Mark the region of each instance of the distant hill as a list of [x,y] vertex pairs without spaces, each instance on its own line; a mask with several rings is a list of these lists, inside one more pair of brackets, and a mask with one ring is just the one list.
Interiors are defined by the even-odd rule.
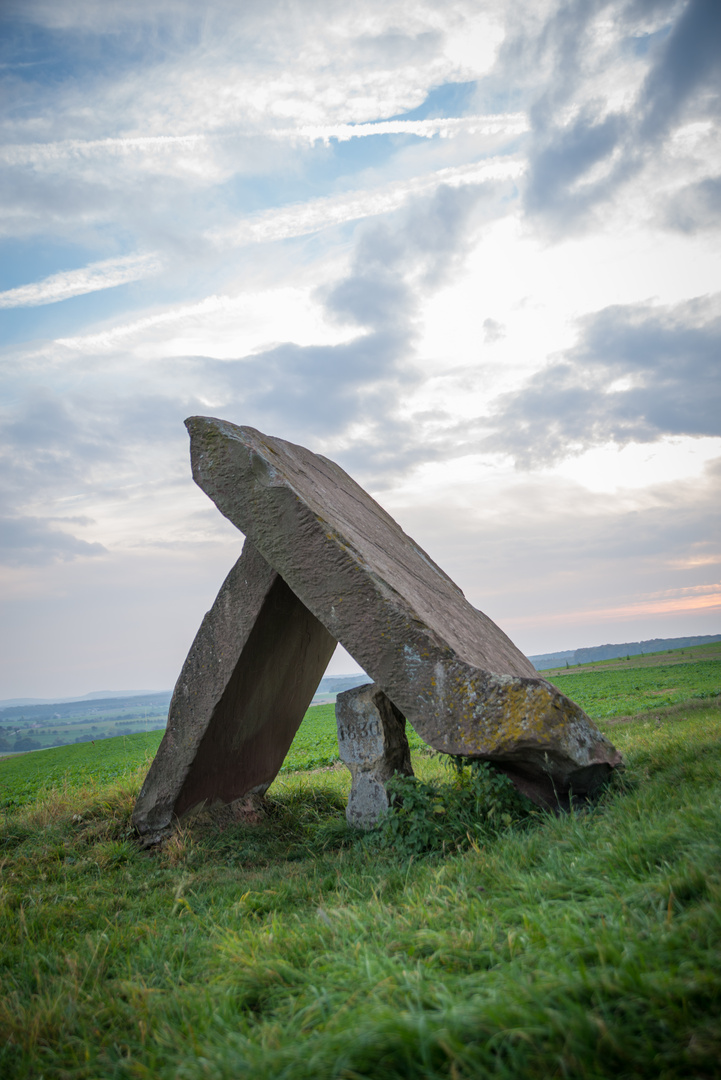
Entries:
[[532,655],[528,657],[538,671],[562,666],[566,663],[573,665],[612,659],[620,657],[653,653],[665,650],[697,646],[721,641],[721,634],[717,635],[697,636],[665,639],[651,639],[643,641],[604,645],[550,653]]
[[90,701],[90,700],[116,698],[134,698],[158,692],[144,689],[133,691],[99,691],[71,697],[63,697],[45,698],[29,697],[5,699],[0,699],[0,710],[16,706],[61,704]]
[[[0,722],[12,722],[21,719],[39,722],[56,718],[61,719],[71,716],[96,715],[108,710],[115,711],[126,708],[138,709],[149,708],[156,709],[169,707],[172,691],[168,690],[160,692],[141,692],[126,694],[116,692],[88,694],[81,698],[61,699],[11,699],[0,702]],[[362,673],[357,675],[324,676],[316,692],[316,697],[336,694],[369,681],[369,677]]]
[[344,691],[371,681],[365,673],[351,676],[335,676],[323,677],[317,689],[316,694],[340,693]]
[[85,698],[67,701],[45,702],[41,704],[22,704],[7,706],[0,709],[0,720],[9,721],[20,719],[39,721],[55,718],[76,717],[85,713],[95,715],[107,709],[115,711],[125,708],[167,708],[170,702],[171,691],[165,691],[145,694],[99,698],[89,696]]

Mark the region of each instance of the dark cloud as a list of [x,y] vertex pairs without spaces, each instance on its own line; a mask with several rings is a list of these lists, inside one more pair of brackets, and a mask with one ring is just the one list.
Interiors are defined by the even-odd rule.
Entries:
[[399,277],[392,267],[373,266],[357,271],[334,287],[327,297],[326,310],[340,322],[353,323],[362,327],[405,326],[413,308],[413,294],[408,284]]
[[[612,0],[581,0],[562,5],[533,43],[521,35],[506,47],[505,60],[512,72],[521,62],[549,67],[553,73],[530,109],[532,127],[528,176],[524,195],[526,211],[548,230],[561,234],[588,227],[594,220],[594,211],[604,205],[624,184],[636,176],[682,121],[717,115],[721,97],[721,5],[715,0],[691,0],[681,8],[667,0],[619,2]],[[583,102],[582,93],[590,74],[612,68],[630,50],[648,60],[648,72],[636,98],[622,110],[609,111],[605,98]],[[640,18],[668,19],[664,32],[639,37],[635,29]],[[595,22],[601,17],[612,20],[618,31],[610,45],[597,42]],[[570,112],[575,114],[570,122],[558,118]]]
[[418,377],[406,363],[408,342],[406,335],[378,331],[335,346],[301,346],[286,344],[237,361],[218,361],[211,358],[199,358],[191,363],[211,398],[224,400],[224,409],[244,418],[241,422],[282,431],[294,430],[296,438],[318,432],[331,435],[340,433],[353,422],[373,413],[385,415],[404,384],[413,384]]
[[10,417],[0,424],[0,460],[2,464],[0,490],[21,502],[42,492],[48,494],[64,491],[69,484],[80,490],[92,485],[95,474],[118,466],[126,457],[128,450],[139,445],[166,440],[173,436],[186,406],[197,399],[189,395],[185,403],[179,394],[175,398],[140,393],[108,395],[104,386],[97,386],[92,390],[59,393],[44,389],[29,393],[17,404]]
[[721,436],[721,297],[715,296],[664,308],[636,305],[609,307],[581,321],[582,338],[579,345],[533,376],[520,391],[501,396],[494,418],[496,432],[483,441],[486,448],[511,453],[521,466],[546,463],[599,444],[655,441],[665,435]]
[[687,104],[699,93],[714,98],[717,105],[721,91],[719,80],[721,73],[721,4],[716,0],[689,0],[674,25],[655,64],[651,68],[641,91],[639,102],[642,116],[637,133],[644,142],[655,141],[666,135],[675,121],[683,116]]
[[[55,507],[58,499],[98,497],[112,489],[113,501],[124,498],[121,476],[137,478],[137,460],[145,454],[149,462],[155,460],[156,473],[148,475],[148,482],[173,481],[184,463],[185,439],[182,422],[187,415],[199,411],[200,401],[192,394],[163,397],[154,395],[130,394],[110,396],[99,386],[94,392],[56,394],[47,389],[28,396],[17,404],[11,418],[0,425],[0,562],[12,565],[35,564],[101,554],[105,550],[100,544],[84,542],[62,529],[85,521],[76,517],[38,517],[37,507]],[[156,449],[177,444],[177,463],[169,477],[166,459]]]
[[416,316],[423,296],[447,280],[469,249],[474,234],[473,218],[485,210],[490,213],[498,194],[497,184],[457,186],[440,185],[431,197],[416,200],[390,222],[376,222],[362,227],[349,276],[322,296],[328,314],[340,321],[376,329],[397,328],[405,325]]
[[669,228],[689,234],[721,227],[721,177],[717,176],[684,187],[667,200],[663,215],[663,223]]
[[78,481],[98,464],[113,458],[112,441],[94,416],[79,408],[72,396],[62,396],[47,389],[26,394],[0,428],[0,459],[2,463],[2,478],[0,485],[5,492],[14,492],[14,497],[23,500],[43,490],[50,491]]
[[531,155],[531,179],[526,191],[525,202],[527,211],[532,215],[538,214],[569,224],[575,221],[616,187],[622,175],[629,176],[634,169],[634,163],[628,162],[614,168],[600,180],[582,184],[579,191],[576,185],[583,181],[591,168],[609,158],[628,129],[629,120],[615,113],[600,120],[588,109],[567,127],[549,130],[542,142]]
[[56,561],[66,561],[82,557],[98,556],[107,553],[105,548],[100,543],[88,543],[68,533],[54,528],[45,520],[35,517],[0,517],[0,564],[12,566],[25,565],[40,565]]

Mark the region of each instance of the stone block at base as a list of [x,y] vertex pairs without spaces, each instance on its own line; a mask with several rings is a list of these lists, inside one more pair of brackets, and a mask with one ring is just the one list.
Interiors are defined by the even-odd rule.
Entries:
[[380,816],[390,806],[386,786],[393,774],[413,775],[403,715],[376,684],[365,684],[339,694],[336,701],[336,716],[340,757],[352,774],[352,786],[346,810],[347,821],[351,826],[367,829],[376,826]]

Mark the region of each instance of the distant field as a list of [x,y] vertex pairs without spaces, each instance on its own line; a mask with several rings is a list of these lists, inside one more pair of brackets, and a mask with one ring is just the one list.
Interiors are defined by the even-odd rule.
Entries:
[[[135,707],[105,708],[94,714],[89,708],[75,714],[69,711],[55,717],[44,716],[39,721],[28,708],[26,716],[21,708],[0,711],[0,754],[5,753],[85,742],[155,730],[164,729],[167,719],[167,706],[157,705],[140,705]],[[30,740],[33,745],[25,748],[22,744],[24,740]]]
[[[157,694],[148,699],[138,698],[137,704],[133,704],[133,699],[122,699],[116,703],[105,701],[36,706],[17,706],[0,711],[0,760],[4,754],[19,753],[134,734],[163,731],[167,722],[169,694]],[[316,693],[312,703],[334,705],[337,692]],[[165,699],[159,703],[154,698]]]

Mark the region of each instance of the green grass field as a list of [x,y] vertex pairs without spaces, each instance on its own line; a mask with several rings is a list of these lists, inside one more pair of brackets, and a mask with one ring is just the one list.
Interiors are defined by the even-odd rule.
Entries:
[[[163,730],[59,747],[0,759],[0,810],[6,810],[26,805],[46,793],[55,791],[68,792],[87,786],[102,786],[125,777],[143,766],[147,770],[162,738]],[[282,768],[282,773],[321,768],[339,761],[334,704],[324,704],[310,708],[295,738]],[[409,742],[412,749],[421,749],[425,746],[413,730],[408,729]]]
[[596,720],[635,713],[681,702],[703,700],[721,695],[721,658],[682,664],[629,667],[553,675],[550,679],[561,691],[582,706],[589,715]]
[[[160,733],[38,752],[0,762],[0,792],[16,791],[0,814],[0,1075],[11,1080],[126,1078],[298,1080],[372,1078],[550,1078],[717,1078],[721,1047],[721,702],[711,698],[714,674],[690,661],[674,682],[659,667],[661,684],[620,680],[614,689],[604,675],[571,675],[563,690],[610,720],[599,722],[626,757],[626,774],[592,807],[559,816],[537,813],[520,822],[481,829],[462,850],[455,844],[418,859],[345,827],[343,808],[350,777],[335,759],[330,707],[313,708],[301,728],[283,772],[270,789],[267,817],[257,826],[199,821],[181,828],[162,850],[145,853],[134,843],[129,824],[132,805]],[[451,781],[439,758],[414,750],[417,775],[442,787]]]

